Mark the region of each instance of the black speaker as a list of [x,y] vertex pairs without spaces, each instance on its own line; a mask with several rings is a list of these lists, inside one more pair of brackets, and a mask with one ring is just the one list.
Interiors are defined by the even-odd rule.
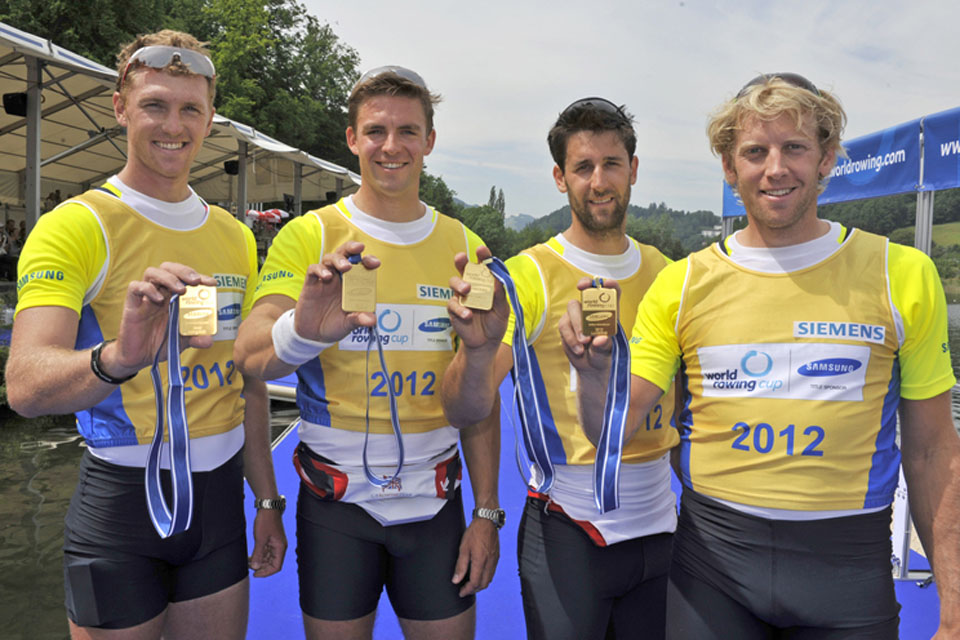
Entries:
[[224,170],[226,174],[231,175],[239,175],[239,160],[229,160],[224,162]]
[[26,117],[27,113],[27,95],[24,91],[19,93],[7,93],[2,96],[3,107],[6,113],[13,116]]

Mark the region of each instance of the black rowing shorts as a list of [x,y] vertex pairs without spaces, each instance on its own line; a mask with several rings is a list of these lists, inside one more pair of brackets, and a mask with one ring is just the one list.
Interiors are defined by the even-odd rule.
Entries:
[[[194,599],[218,592],[247,577],[247,550],[243,504],[243,482],[242,451],[215,470],[193,473],[194,506],[191,525],[188,530],[166,539],[161,539],[153,526],[147,509],[143,468],[119,466],[104,461],[86,451],[81,459],[78,485],[72,498],[65,521],[64,563],[66,606],[69,618],[79,626],[112,629],[128,628],[150,620],[164,611],[169,603]],[[170,472],[163,470],[160,480],[170,503]]]
[[440,620],[455,616],[469,609],[475,602],[475,596],[459,597],[459,585],[451,583],[465,525],[460,489],[432,519],[384,527],[360,507],[353,504],[321,500],[301,484],[297,512],[297,553],[301,608],[309,616],[324,620],[351,620],[365,616],[375,610],[384,586],[398,617],[413,620]]

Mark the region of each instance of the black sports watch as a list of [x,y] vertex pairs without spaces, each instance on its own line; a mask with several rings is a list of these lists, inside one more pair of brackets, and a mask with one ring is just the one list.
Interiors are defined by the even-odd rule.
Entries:
[[481,518],[489,520],[494,523],[498,530],[504,526],[505,522],[505,511],[500,508],[493,509],[481,507],[478,507],[473,510],[472,514],[473,518]]
[[277,498],[256,499],[254,505],[258,511],[262,509],[271,510],[279,510],[282,515],[286,507],[286,500],[285,496],[281,495]]

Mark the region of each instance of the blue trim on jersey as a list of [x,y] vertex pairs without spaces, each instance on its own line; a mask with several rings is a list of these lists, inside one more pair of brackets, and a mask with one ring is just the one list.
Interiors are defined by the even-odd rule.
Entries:
[[678,415],[674,415],[674,426],[678,431],[680,439],[680,461],[681,483],[686,487],[693,489],[690,468],[690,453],[691,445],[689,438],[692,430],[693,418],[690,408],[692,397],[689,391],[689,380],[685,373],[686,369],[685,364],[681,358],[680,368],[677,375],[682,382],[682,388],[677,391],[683,395],[683,406]]
[[302,419],[314,424],[331,427],[331,419],[328,407],[329,403],[326,396],[323,367],[318,357],[300,366],[296,372],[298,380],[296,399],[296,403]]
[[[140,444],[137,438],[135,429],[125,410],[120,386],[117,386],[106,398],[93,407],[75,413],[79,433],[89,445],[96,448],[105,447],[135,445]],[[90,305],[84,305],[81,310],[75,349],[88,349],[102,342],[104,338],[96,316]]]
[[900,452],[896,444],[897,411],[900,400],[900,376],[899,355],[894,359],[887,393],[884,398],[881,420],[881,426],[878,432],[875,444],[875,451],[872,457],[864,508],[869,508],[885,506],[891,503],[899,480]]
[[[567,460],[564,448],[551,411],[545,385],[539,374],[535,379],[534,389],[536,394],[546,447],[551,461],[556,464],[566,464]],[[534,348],[529,350],[531,366],[537,371],[541,371]],[[530,442],[525,444],[531,459],[535,459],[532,454]]]

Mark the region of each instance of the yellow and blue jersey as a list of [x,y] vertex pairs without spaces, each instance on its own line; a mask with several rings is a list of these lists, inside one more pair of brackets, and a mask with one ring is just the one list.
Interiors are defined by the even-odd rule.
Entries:
[[392,434],[386,384],[391,384],[397,396],[400,424],[404,433],[424,433],[450,426],[439,403],[439,384],[454,351],[452,327],[445,307],[450,296],[449,279],[456,274],[454,254],[465,251],[474,261],[481,240],[461,223],[429,208],[430,228],[426,236],[412,243],[386,241],[373,236],[356,225],[350,206],[343,200],[290,221],[276,236],[262,270],[254,300],[276,293],[298,299],[308,267],[349,240],[365,243],[364,253],[378,257],[376,317],[390,379],[381,370],[374,345],[367,369],[367,329],[358,328],[314,359],[298,367],[297,403],[303,420],[312,424],[355,432],[365,431],[368,394],[370,434]]
[[805,268],[775,274],[747,269],[729,258],[720,245],[713,245],[665,268],[639,307],[631,348],[632,372],[666,389],[679,366],[684,367],[687,408],[681,428],[681,463],[684,486],[718,499],[762,508],[813,511],[872,509],[890,504],[897,484],[900,455],[896,443],[896,413],[900,398],[925,399],[946,391],[955,383],[949,359],[944,295],[933,263],[917,250],[890,243],[885,238],[853,229],[830,256]]
[[[549,403],[540,406],[550,458],[555,464],[580,465],[594,465],[596,449],[579,426],[575,374],[563,350],[557,328],[570,300],[579,299],[577,284],[582,278],[598,275],[585,271],[566,257],[564,245],[555,237],[542,244],[536,245],[509,259],[505,263],[515,283],[519,302],[523,310],[526,337],[534,350],[534,361],[539,366],[544,385],[541,396],[545,395]],[[639,463],[657,459],[678,443],[677,431],[671,427],[674,403],[674,394],[671,386],[648,416],[637,434],[624,446],[622,458],[623,463]],[[631,240],[632,249],[640,253],[639,268],[627,277],[618,280],[621,290],[620,321],[627,335],[631,334],[638,305],[657,275],[669,262],[656,248]],[[512,345],[515,315],[511,313],[503,342]]]
[[[241,317],[252,304],[252,285],[256,277],[256,252],[252,232],[225,211],[211,206],[201,227],[186,231],[170,229],[151,221],[120,200],[117,188],[110,184],[77,196],[41,218],[24,247],[20,265],[17,312],[30,307],[59,306],[72,309],[80,315],[75,349],[85,349],[117,336],[129,282],[142,279],[145,268],[167,261],[179,262],[218,279],[218,332],[210,349],[188,349],[181,355],[187,413],[192,438],[225,433],[243,422],[242,379],[233,362],[232,349]],[[77,413],[78,429],[89,445],[98,448],[150,443],[155,425],[154,392],[148,367],[92,408]],[[166,380],[166,362],[162,362],[161,375]]]

